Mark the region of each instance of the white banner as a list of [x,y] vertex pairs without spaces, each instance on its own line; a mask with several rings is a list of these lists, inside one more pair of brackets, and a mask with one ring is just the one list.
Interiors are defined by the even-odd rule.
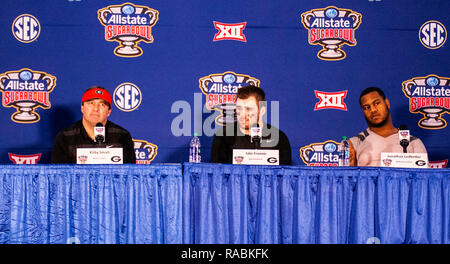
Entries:
[[279,150],[275,150],[253,149],[233,149],[233,164],[256,165],[279,165]]
[[390,153],[382,152],[380,157],[381,161],[380,162],[382,167],[389,167],[410,168],[429,168],[428,161],[428,157],[426,153]]
[[123,148],[77,148],[77,164],[123,164]]

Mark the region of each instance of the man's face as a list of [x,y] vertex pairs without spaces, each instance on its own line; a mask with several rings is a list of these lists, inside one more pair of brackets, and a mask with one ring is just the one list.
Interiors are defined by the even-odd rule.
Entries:
[[246,99],[242,99],[238,98],[236,102],[236,114],[238,122],[240,128],[245,130],[249,130],[252,125],[258,122],[259,118],[259,106],[255,97],[254,96],[250,96]]
[[83,119],[93,126],[100,122],[104,125],[105,125],[106,122],[111,112],[111,110],[105,100],[101,99],[95,99],[84,102],[81,107],[81,111],[83,114]]
[[361,106],[366,120],[369,126],[376,127],[380,127],[384,125],[388,119],[390,115],[389,109],[390,105],[388,100],[383,98],[377,91],[373,91],[361,97]]

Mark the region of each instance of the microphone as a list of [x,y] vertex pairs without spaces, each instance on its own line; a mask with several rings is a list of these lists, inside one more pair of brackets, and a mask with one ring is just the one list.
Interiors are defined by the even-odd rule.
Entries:
[[262,131],[258,123],[256,123],[251,126],[250,131],[251,143],[254,143],[256,149],[258,149],[260,147],[260,143],[262,135]]
[[95,142],[99,143],[97,144],[99,145],[102,143],[100,142],[105,142],[105,128],[102,123],[101,124],[100,122],[96,124],[94,128],[94,134]]
[[407,128],[406,125],[401,125],[398,132],[399,136],[400,144],[403,148],[403,153],[407,153],[407,148],[409,144],[410,140],[410,132]]

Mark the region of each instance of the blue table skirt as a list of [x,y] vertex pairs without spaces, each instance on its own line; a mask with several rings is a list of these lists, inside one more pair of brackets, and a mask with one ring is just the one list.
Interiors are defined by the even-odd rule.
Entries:
[[449,185],[450,169],[406,169],[384,168],[340,168],[285,166],[256,166],[184,163],[179,164],[125,165],[0,165],[0,243],[126,243],[240,243],[366,243],[374,240],[383,243],[450,243],[450,190]]

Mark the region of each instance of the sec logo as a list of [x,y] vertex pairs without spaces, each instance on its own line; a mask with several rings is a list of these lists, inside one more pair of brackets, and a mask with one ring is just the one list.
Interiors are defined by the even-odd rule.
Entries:
[[39,21],[33,16],[28,14],[22,14],[15,19],[12,25],[12,32],[14,36],[17,40],[21,42],[28,43],[35,41],[38,37],[40,33],[40,29],[41,29]]
[[423,46],[430,49],[435,49],[439,48],[446,42],[447,34],[446,28],[444,26],[441,22],[432,20],[424,23],[420,29],[419,34],[419,38]]
[[142,95],[140,90],[135,84],[129,83],[122,83],[115,89],[114,94],[114,102],[117,108],[121,109],[120,110],[128,112],[137,109],[141,103],[142,99]]

